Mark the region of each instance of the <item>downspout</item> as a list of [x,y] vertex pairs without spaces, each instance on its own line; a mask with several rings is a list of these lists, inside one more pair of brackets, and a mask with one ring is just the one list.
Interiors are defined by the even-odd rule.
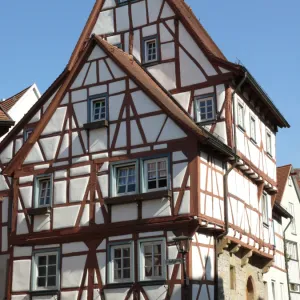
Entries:
[[[217,244],[217,241],[221,239],[227,235],[229,230],[228,207],[228,177],[230,173],[236,166],[238,161],[237,156],[237,149],[236,134],[235,101],[234,97],[236,93],[240,90],[241,86],[243,85],[247,78],[248,74],[246,71],[243,78],[234,91],[231,96],[232,108],[233,121],[234,127],[234,161],[229,169],[226,170],[226,172],[223,177],[223,184],[224,206],[224,232],[217,236],[215,244]],[[218,292],[219,294],[218,283],[218,256],[215,250],[215,298],[214,296],[215,300],[219,300]],[[215,245],[215,249],[216,251],[217,249]]]
[[284,246],[285,265],[286,269],[287,283],[288,288],[288,292],[289,300],[291,300],[290,289],[289,275],[288,268],[287,254],[286,241],[286,237],[285,237],[287,229],[288,229],[291,224],[293,220],[293,218],[294,217],[290,216],[290,220],[288,224],[284,230],[283,232]]

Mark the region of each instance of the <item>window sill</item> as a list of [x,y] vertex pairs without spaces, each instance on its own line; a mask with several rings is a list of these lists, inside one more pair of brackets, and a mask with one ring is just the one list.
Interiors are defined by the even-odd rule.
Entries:
[[251,142],[256,145],[257,145],[257,144],[256,140],[250,137]]
[[145,67],[150,67],[155,65],[160,64],[160,60],[156,60],[158,61],[146,62],[142,62],[142,66]]
[[129,282],[117,283],[108,283],[105,288],[106,289],[124,288],[128,287],[132,287],[132,286],[134,282],[132,281],[127,281]]
[[139,284],[143,286],[159,285],[163,285],[167,284],[166,280],[164,279],[157,279],[159,280],[155,279],[157,280],[153,279],[155,280],[147,279],[149,280],[139,281],[138,282]]
[[269,228],[269,224],[268,224],[264,222],[263,225],[263,227],[268,229]]
[[55,290],[38,290],[30,291],[30,295],[33,296],[50,296],[57,295],[59,294],[59,290],[57,289],[53,289]]
[[214,119],[203,121],[196,121],[196,123],[198,126],[202,126],[211,125],[216,123],[216,119],[214,117]]
[[32,208],[27,210],[28,215],[32,216],[41,215],[46,215],[50,214],[51,210],[51,208],[49,205],[48,207]]
[[242,132],[246,132],[246,130],[240,125],[238,125],[238,127]]
[[102,120],[100,121],[90,122],[83,125],[84,129],[90,130],[91,129],[96,129],[108,127],[108,125],[109,125],[107,120]]
[[273,159],[272,153],[271,155],[269,152],[266,152],[267,156],[271,159]]
[[157,199],[166,198],[170,199],[173,193],[169,190],[162,190],[160,191],[150,192],[139,194],[135,194],[120,196],[108,198],[104,199],[105,204],[109,205],[113,205],[131,203],[138,201],[142,201],[153,200]]

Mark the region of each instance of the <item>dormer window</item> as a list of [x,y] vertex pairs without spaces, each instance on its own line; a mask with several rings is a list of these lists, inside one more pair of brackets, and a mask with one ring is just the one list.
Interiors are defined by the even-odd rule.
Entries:
[[197,123],[211,121],[215,119],[215,111],[214,96],[212,95],[203,95],[205,96],[201,96],[195,100],[196,120]]
[[155,37],[148,37],[144,39],[144,48],[143,59],[143,63],[150,63],[158,61],[158,41],[157,36],[153,36]]

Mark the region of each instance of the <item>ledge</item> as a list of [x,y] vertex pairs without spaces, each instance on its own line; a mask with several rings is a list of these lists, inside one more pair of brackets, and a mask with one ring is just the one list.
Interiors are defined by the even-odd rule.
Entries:
[[30,291],[30,295],[33,296],[50,296],[57,295],[59,294],[59,290],[55,289],[56,290],[42,290]]
[[138,201],[144,201],[158,199],[162,198],[166,198],[170,199],[173,193],[169,190],[163,190],[161,191],[157,191],[139,194],[126,195],[122,196],[108,198],[104,199],[105,204],[109,205],[113,205],[131,203]]
[[44,207],[36,208],[28,209],[27,211],[28,215],[32,216],[41,215],[45,215],[50,214],[51,211],[51,207],[50,206],[48,207]]
[[90,122],[83,125],[84,129],[90,130],[91,129],[95,129],[108,127],[108,125],[109,125],[107,120],[100,120],[102,121]]

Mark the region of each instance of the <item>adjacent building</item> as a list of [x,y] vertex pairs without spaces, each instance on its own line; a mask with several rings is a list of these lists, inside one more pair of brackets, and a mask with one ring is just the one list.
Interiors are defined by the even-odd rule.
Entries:
[[[10,217],[9,251],[9,267],[7,281],[7,298],[17,300],[28,298],[35,299],[119,299],[149,300],[160,299],[263,299],[267,293],[263,277],[271,266],[275,255],[272,210],[277,190],[276,161],[276,131],[289,125],[267,95],[246,68],[228,61],[183,0],[138,0],[133,1],[97,0],[66,68],[50,87],[0,144],[0,158],[3,169],[0,181],[0,189],[4,199],[3,214]],[[184,263],[175,263],[183,255],[178,251],[174,238],[183,235],[193,239]]]
[[[40,93],[35,83],[29,87],[25,89],[13,96],[0,102],[0,141],[4,138],[10,130],[12,130],[14,127],[33,105],[36,103],[40,96]],[[8,264],[10,255],[9,254],[8,235],[10,230],[11,214],[12,206],[7,197],[10,193],[9,187],[11,187],[11,181],[7,178],[1,176],[0,181],[1,179],[0,204],[0,224],[1,228],[0,233],[0,299],[5,299],[7,292],[7,288]],[[18,151],[22,145],[18,141],[11,147],[14,147],[14,151]],[[3,167],[1,164],[1,171]]]

